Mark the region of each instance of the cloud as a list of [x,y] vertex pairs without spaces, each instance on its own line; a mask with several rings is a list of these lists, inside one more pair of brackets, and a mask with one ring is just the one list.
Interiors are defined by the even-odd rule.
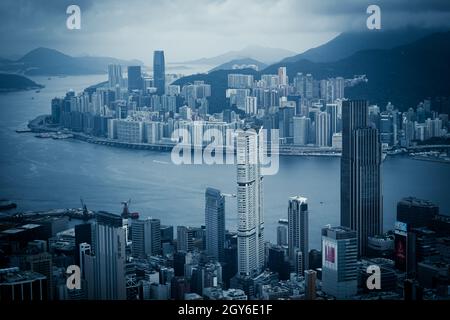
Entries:
[[[298,0],[142,0],[74,0],[1,0],[0,5],[0,40],[2,44],[0,55],[25,52],[39,46],[53,47],[70,54],[90,54],[115,56],[125,58],[139,58],[150,64],[152,51],[161,48],[165,50],[168,60],[185,60],[220,54],[226,51],[240,49],[248,45],[256,44],[271,47],[278,47],[299,52],[320,44],[345,31],[364,29],[367,16],[365,10],[369,4],[378,4],[382,11],[382,28],[393,29],[408,26],[433,27],[441,26],[450,27],[450,1],[444,0],[421,1],[417,0],[378,1],[372,0],[342,0],[338,1]],[[67,17],[65,10],[70,3],[80,5],[82,12],[82,29],[74,31],[66,30],[65,23]]]

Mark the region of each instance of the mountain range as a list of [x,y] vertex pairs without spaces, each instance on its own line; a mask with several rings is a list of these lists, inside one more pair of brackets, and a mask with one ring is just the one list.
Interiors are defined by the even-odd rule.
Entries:
[[230,51],[220,55],[208,58],[203,58],[196,60],[184,62],[184,64],[201,64],[206,65],[217,66],[222,64],[227,63],[233,60],[246,59],[253,59],[261,62],[267,64],[275,63],[286,57],[293,56],[295,52],[283,49],[276,48],[272,48],[253,45],[255,46],[248,46],[241,50],[234,51]]
[[433,33],[439,32],[441,30],[412,28],[407,28],[391,30],[368,30],[348,32],[342,33],[323,45],[310,49],[300,54],[285,58],[279,62],[285,63],[306,60],[313,62],[331,62],[340,60],[350,56],[358,51],[374,49],[389,49],[410,43]]
[[119,64],[124,66],[133,65],[143,65],[142,61],[134,60],[127,61],[109,57],[93,57],[89,56],[75,57],[65,54],[53,49],[45,48],[38,48],[31,51],[16,61],[12,61],[4,59],[0,59],[0,72],[19,73],[27,75],[73,75],[96,74],[102,74],[106,73],[109,64]]
[[[401,45],[388,49],[372,49],[359,51],[345,58],[330,62],[314,62],[304,59],[291,62],[282,62],[274,64],[259,72],[245,71],[254,74],[257,80],[261,74],[276,74],[279,67],[283,66],[287,68],[288,75],[291,79],[299,72],[312,74],[315,79],[325,79],[329,77],[341,76],[348,78],[364,73],[368,78],[367,82],[354,87],[346,88],[346,97],[366,99],[383,107],[390,101],[401,110],[405,110],[410,107],[416,106],[420,101],[428,97],[445,96],[450,96],[450,32],[436,32],[407,44]],[[182,84],[192,82],[196,80],[203,80],[217,88],[227,88],[227,75],[237,71],[221,70],[204,75],[196,75],[179,79],[176,84]],[[211,104],[213,112],[218,112],[228,104],[223,89]],[[245,73],[241,69],[238,73]]]

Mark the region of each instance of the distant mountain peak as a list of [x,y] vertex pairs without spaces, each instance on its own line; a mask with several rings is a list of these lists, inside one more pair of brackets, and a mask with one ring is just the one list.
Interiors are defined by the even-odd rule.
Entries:
[[216,66],[226,63],[232,60],[243,59],[253,59],[261,62],[267,64],[273,63],[277,62],[286,57],[291,56],[296,53],[285,49],[267,47],[256,45],[249,45],[240,50],[229,51],[223,54],[216,56],[208,58],[203,58],[196,60],[185,62],[187,64],[203,64],[207,65]]
[[109,57],[101,57],[93,56],[75,57],[71,56],[54,49],[43,47],[39,47],[27,53],[15,62],[4,60],[0,66],[0,71],[5,70],[12,72],[24,73],[28,75],[73,75],[96,74],[102,74],[107,73],[108,64],[119,64],[124,66],[137,64],[142,65],[144,64],[137,60],[128,61]]
[[410,27],[392,30],[362,30],[345,32],[338,35],[334,38],[324,44],[308,50],[300,54],[283,59],[282,62],[295,62],[304,59],[314,62],[333,62],[350,56],[359,51],[375,49],[389,49],[406,44],[410,43],[440,30],[433,29],[421,29]]
[[45,57],[55,57],[71,58],[71,57],[57,50],[44,47],[39,47],[35,49],[34,49],[27,53],[21,58],[17,61],[21,62],[25,62],[36,59],[41,59]]

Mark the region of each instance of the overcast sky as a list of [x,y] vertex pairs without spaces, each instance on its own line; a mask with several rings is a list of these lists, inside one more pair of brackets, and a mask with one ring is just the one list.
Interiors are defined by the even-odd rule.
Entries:
[[[251,44],[286,49],[299,53],[309,48],[322,44],[342,32],[364,28],[367,18],[366,9],[369,4],[379,4],[382,14],[382,28],[389,29],[407,26],[429,27],[450,26],[450,0],[388,0],[382,1],[366,0],[177,0],[7,0],[0,0],[0,56],[5,57],[21,54],[40,46],[54,48],[71,55],[98,55],[129,59],[136,58],[150,65],[153,50],[164,49],[167,62],[183,61],[218,55],[230,50],[239,50]],[[71,4],[78,4],[81,9],[81,30],[66,30],[66,7]]]

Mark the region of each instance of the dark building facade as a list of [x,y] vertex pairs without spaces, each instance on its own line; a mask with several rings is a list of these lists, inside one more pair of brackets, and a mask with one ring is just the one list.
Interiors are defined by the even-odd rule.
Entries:
[[359,256],[364,256],[367,251],[368,237],[381,234],[383,225],[381,179],[381,145],[378,130],[368,126],[368,111],[367,100],[355,100],[353,101],[344,101],[342,108],[342,124],[343,128],[342,137],[343,147],[341,161],[341,225],[357,231],[358,250]]
[[154,51],[153,62],[153,66],[154,82],[155,86],[157,89],[157,94],[160,95],[164,95],[165,93],[165,64],[164,51]]
[[407,224],[411,228],[428,227],[433,224],[433,220],[435,216],[439,214],[439,207],[431,202],[426,200],[423,200],[412,197],[407,197],[398,202],[397,207],[397,220]]
[[129,66],[128,69],[128,91],[130,92],[134,90],[142,90],[143,85],[143,81],[141,71],[141,67],[139,66]]
[[206,236],[206,250],[209,255],[219,261],[224,261],[225,230],[225,199],[219,190],[212,188],[207,188],[205,194],[205,214]]

